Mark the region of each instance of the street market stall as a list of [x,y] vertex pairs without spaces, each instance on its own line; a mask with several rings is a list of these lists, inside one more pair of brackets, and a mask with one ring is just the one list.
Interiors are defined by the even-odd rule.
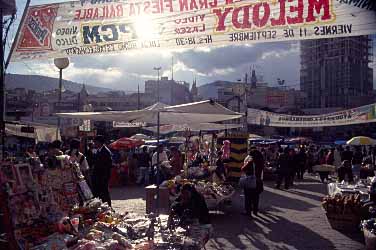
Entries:
[[208,181],[202,181],[183,179],[179,176],[171,180],[166,181],[161,184],[161,187],[165,187],[168,188],[170,196],[170,202],[172,203],[176,198],[182,185],[189,183],[193,184],[197,191],[202,194],[205,200],[207,206],[209,210],[219,210],[224,207],[228,204],[231,204],[231,199],[235,193],[235,189],[229,184],[218,184]]
[[[236,119],[240,119],[243,115],[237,112],[232,111],[217,103],[211,100],[206,100],[204,101],[196,102],[173,106],[151,107],[142,110],[128,111],[117,111],[93,112],[58,113],[57,116],[64,118],[77,118],[86,120],[105,121],[138,122],[142,122],[150,124],[155,124],[157,127],[157,144],[159,144],[160,130],[161,125],[171,124],[175,125],[188,124],[211,123]],[[157,159],[158,165],[156,166],[157,172],[156,176],[159,178],[160,165],[159,160],[159,154],[157,154]],[[187,163],[184,168],[186,175],[187,173]],[[157,201],[159,196],[159,192],[157,192]],[[156,183],[159,183],[158,178]]]
[[323,200],[322,205],[326,213],[327,218],[332,228],[336,230],[349,232],[350,231],[359,231],[359,227],[362,216],[365,216],[362,208],[364,204],[368,202],[370,197],[369,195],[371,187],[371,185],[375,180],[370,178],[367,180],[359,181],[358,183],[354,184],[345,183],[344,180],[342,183],[334,182],[328,184],[328,194]]
[[178,221],[172,223],[168,216],[150,214],[146,216],[128,213],[124,214],[118,214],[106,204],[93,197],[76,162],[71,162],[69,156],[63,155],[50,158],[48,165],[43,166],[36,158],[22,164],[3,163],[0,173],[1,193],[5,198],[6,218],[9,218],[9,225],[7,234],[12,246],[8,249],[44,250],[49,249],[60,250],[115,249],[119,250],[134,249],[201,249],[210,237],[212,230],[210,225],[191,224],[182,228]]

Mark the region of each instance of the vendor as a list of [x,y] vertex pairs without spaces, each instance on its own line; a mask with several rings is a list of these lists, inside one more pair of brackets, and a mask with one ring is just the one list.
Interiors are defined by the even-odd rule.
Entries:
[[193,185],[189,184],[184,184],[181,190],[179,197],[177,198],[172,206],[172,213],[178,215],[182,221],[182,222],[186,222],[187,220],[198,219],[200,224],[210,224],[209,212],[204,197],[197,191]]
[[353,176],[351,166],[351,162],[348,160],[344,160],[341,165],[338,169],[337,171],[338,173],[338,181],[341,182],[345,180],[347,176],[347,181],[349,182],[353,182]]
[[176,147],[172,146],[170,150],[171,150],[171,155],[169,159],[170,163],[170,164],[172,167],[172,172],[173,176],[175,176],[180,175],[182,170],[183,170],[183,163],[180,151]]
[[363,161],[360,169],[360,173],[359,178],[362,179],[367,179],[369,177],[373,177],[375,176],[374,172],[374,168],[372,164],[372,159],[369,157],[365,157]]
[[216,167],[213,178],[213,181],[217,183],[220,183],[226,180],[226,171],[223,157],[223,153],[224,152],[220,151],[218,153],[218,158],[216,162]]
[[375,216],[376,206],[376,193],[373,193],[371,190],[369,197],[370,197],[368,201],[363,204],[361,210],[361,218],[362,220],[366,220],[374,217]]

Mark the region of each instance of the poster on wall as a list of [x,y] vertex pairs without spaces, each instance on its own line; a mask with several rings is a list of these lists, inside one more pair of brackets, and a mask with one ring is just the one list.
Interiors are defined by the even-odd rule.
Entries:
[[269,42],[354,36],[376,34],[376,2],[372,0],[358,0],[354,1],[334,0],[81,0],[75,1],[33,6],[28,8],[12,57],[13,61],[53,58],[61,56],[71,56],[118,53],[136,49],[159,48],[193,48],[202,46],[247,44],[259,42]]
[[261,110],[254,109],[248,108],[247,118],[248,124],[276,127],[320,127],[337,126],[368,123],[376,122],[376,103],[367,105],[356,108],[346,110],[322,115],[318,115],[300,116],[280,114]]

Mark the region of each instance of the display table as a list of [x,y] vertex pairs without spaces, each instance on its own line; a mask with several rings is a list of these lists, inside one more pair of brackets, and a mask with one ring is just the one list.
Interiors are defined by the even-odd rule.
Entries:
[[333,196],[337,194],[360,194],[362,200],[367,200],[369,197],[369,190],[367,186],[363,185],[348,185],[335,182],[331,183],[330,182],[327,186],[328,190],[328,194],[329,196]]

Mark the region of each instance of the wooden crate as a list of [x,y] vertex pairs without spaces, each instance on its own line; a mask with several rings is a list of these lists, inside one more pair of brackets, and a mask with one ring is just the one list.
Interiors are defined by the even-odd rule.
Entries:
[[155,185],[152,185],[145,187],[146,199],[146,212],[147,214],[151,213],[168,214],[170,213],[170,204],[169,193],[169,189],[165,187],[160,187],[159,190],[159,201],[157,201],[157,186]]

